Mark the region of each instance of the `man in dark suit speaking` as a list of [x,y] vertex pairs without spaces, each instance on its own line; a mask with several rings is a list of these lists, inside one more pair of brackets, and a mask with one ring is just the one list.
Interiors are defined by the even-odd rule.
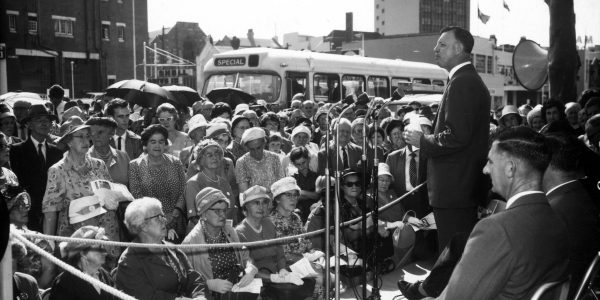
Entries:
[[471,53],[474,43],[472,35],[466,30],[459,27],[445,27],[442,32],[434,49],[435,58],[439,66],[449,71],[449,81],[445,90],[435,122],[433,134],[424,134],[418,131],[405,131],[404,136],[407,143],[420,148],[421,154],[428,159],[427,173],[429,202],[433,209],[438,231],[438,239],[440,252],[454,234],[462,232],[469,234],[477,220],[477,203],[484,197],[482,169],[485,164],[488,145],[490,100],[489,91],[471,63]]

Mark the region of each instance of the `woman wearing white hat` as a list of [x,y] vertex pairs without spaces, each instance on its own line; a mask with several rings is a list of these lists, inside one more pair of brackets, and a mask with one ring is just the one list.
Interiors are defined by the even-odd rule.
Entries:
[[[60,161],[49,168],[47,186],[42,205],[42,210],[44,214],[44,233],[52,235],[69,236],[82,224],[72,224],[69,219],[69,212],[70,202],[78,198],[94,195],[89,183],[95,180],[105,180],[112,181],[107,168],[102,160],[91,157],[88,153],[91,138],[89,125],[80,125],[70,129],[58,142],[68,145],[69,150]],[[115,241],[119,241],[119,229],[115,206],[105,203],[108,212],[101,216],[98,225],[105,228],[107,237]],[[117,259],[119,254],[118,249],[114,248],[108,251],[111,259]]]
[[9,144],[17,143],[23,141],[17,137],[17,127],[16,125],[17,121],[15,115],[11,111],[7,111],[0,114],[0,131],[6,135]]

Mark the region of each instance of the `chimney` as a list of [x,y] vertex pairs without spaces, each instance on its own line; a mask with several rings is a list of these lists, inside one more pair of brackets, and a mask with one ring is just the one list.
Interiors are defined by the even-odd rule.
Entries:
[[346,15],[346,27],[345,38],[345,42],[351,42],[353,38],[353,13],[351,12],[347,12]]
[[256,42],[255,44],[253,29],[248,29],[247,36],[248,39],[251,47],[256,47]]

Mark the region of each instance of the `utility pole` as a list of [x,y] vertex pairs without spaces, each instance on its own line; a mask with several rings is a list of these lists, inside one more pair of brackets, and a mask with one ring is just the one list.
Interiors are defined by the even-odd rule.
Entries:
[[70,62],[71,70],[71,99],[73,99],[75,98],[74,77],[74,61],[72,61]]
[[550,94],[550,98],[564,102],[574,101],[577,99],[576,78],[579,67],[579,62],[576,45],[575,26],[575,17],[573,0],[545,0],[549,8],[550,22],[549,34],[550,38],[550,43],[548,51],[548,61]]
[[136,45],[136,38],[135,9],[135,0],[132,0],[132,36],[133,56],[133,78],[137,80],[137,64]]

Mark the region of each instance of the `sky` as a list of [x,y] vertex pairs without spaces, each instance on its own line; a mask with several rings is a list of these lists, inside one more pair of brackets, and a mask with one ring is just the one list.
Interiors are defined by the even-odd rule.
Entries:
[[[247,30],[253,28],[255,38],[270,38],[277,35],[281,41],[284,33],[294,32],[315,36],[327,35],[331,30],[337,29],[341,30],[345,29],[345,12],[353,12],[354,31],[374,31],[374,0],[189,0],[148,0],[148,27],[150,31],[172,26],[178,21],[197,22],[202,30],[216,41],[226,35],[230,36],[246,37]],[[496,35],[499,44],[517,44],[522,35],[545,46],[549,44],[549,16],[548,7],[544,0],[504,0],[510,8],[510,12],[503,8],[503,0],[471,0],[471,32],[475,35],[488,38],[492,33]],[[600,43],[600,0],[573,0],[576,14],[576,36],[593,36],[594,45]],[[477,18],[477,6],[483,13],[491,17],[486,25]]]

